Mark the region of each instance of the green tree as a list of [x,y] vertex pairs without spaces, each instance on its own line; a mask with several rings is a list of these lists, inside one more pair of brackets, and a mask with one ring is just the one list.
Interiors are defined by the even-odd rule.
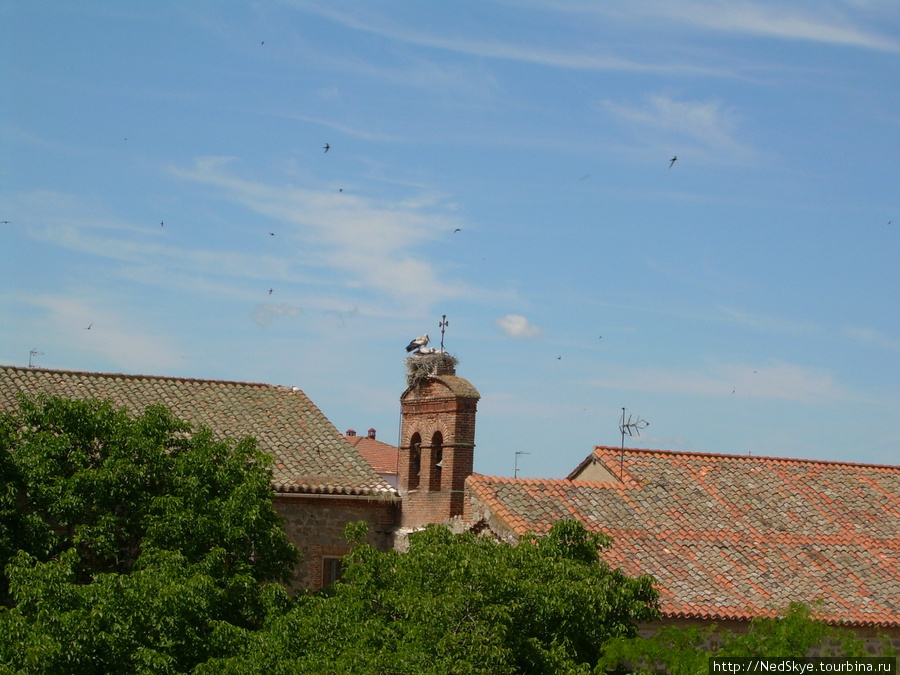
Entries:
[[[836,627],[814,619],[809,606],[801,603],[793,603],[777,617],[759,617],[752,620],[746,633],[733,633],[713,625],[703,628],[666,627],[648,638],[617,638],[609,642],[595,672],[668,673],[672,675],[704,675],[709,672],[709,660],[711,656],[734,657],[801,657],[814,654],[824,656],[866,656],[865,644],[850,630]],[[893,655],[889,644],[885,643],[884,655]]]
[[363,542],[364,529],[356,525],[348,527],[348,538],[354,542],[343,579],[324,593],[302,599],[288,612],[272,615],[262,631],[231,633],[240,653],[230,658],[213,660],[198,668],[197,673],[510,673],[590,673],[610,637],[636,635],[636,623],[657,619],[656,594],[650,577],[630,578],[599,561],[598,550],[610,540],[587,532],[577,520],[557,523],[546,537],[523,537],[516,546],[469,533],[454,535],[442,526],[432,526],[410,536],[408,552],[380,551]]
[[0,415],[0,605],[0,671],[18,672],[187,672],[193,665],[230,649],[217,636],[228,635],[227,626],[249,631],[261,625],[271,609],[289,603],[282,588],[266,583],[288,579],[296,562],[296,550],[289,543],[272,504],[268,458],[251,439],[216,442],[208,429],[192,429],[159,405],[135,417],[107,402],[22,398],[18,409]]

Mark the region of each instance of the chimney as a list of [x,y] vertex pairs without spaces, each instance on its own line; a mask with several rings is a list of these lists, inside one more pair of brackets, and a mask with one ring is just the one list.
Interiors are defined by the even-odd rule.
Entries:
[[357,432],[353,429],[349,429],[343,434],[347,437],[355,437]]
[[376,437],[376,429],[372,428],[371,428],[369,429],[368,430],[368,438],[374,440]]

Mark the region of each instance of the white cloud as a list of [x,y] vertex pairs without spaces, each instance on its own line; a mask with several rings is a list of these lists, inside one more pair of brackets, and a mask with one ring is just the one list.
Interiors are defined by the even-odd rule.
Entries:
[[853,341],[861,344],[867,346],[893,350],[900,350],[900,338],[888,335],[877,329],[866,327],[858,327],[846,326],[843,330],[844,334]]
[[651,2],[643,7],[652,14],[677,20],[703,29],[792,40],[809,41],[895,52],[900,50],[898,42],[861,27],[854,25],[855,21],[847,12],[840,11],[835,3],[816,3],[805,10],[785,7],[783,3],[739,2],[732,0],[707,0],[688,2]]
[[605,108],[621,121],[631,127],[635,136],[645,144],[654,147],[682,148],[681,153],[684,159],[701,156],[714,160],[732,160],[745,161],[756,153],[736,139],[738,117],[734,110],[715,100],[691,101],[679,100],[663,94],[655,94],[647,97],[646,103],[640,106],[604,101]]
[[555,48],[539,48],[528,42],[518,43],[496,39],[481,39],[460,35],[442,35],[435,31],[431,32],[370,13],[366,16],[355,7],[350,11],[340,11],[332,5],[318,4],[314,6],[304,2],[294,2],[307,10],[326,17],[352,29],[377,35],[403,43],[454,52],[482,58],[493,58],[566,69],[604,71],[687,72],[714,72],[710,69],[674,64],[670,62],[643,63],[594,51],[577,51],[567,47]]
[[[587,3],[578,0],[566,2],[562,0],[534,0],[528,5],[554,13],[569,13],[580,17],[582,25],[591,25],[597,21],[616,24],[639,23],[646,28],[655,20],[666,22],[664,26],[667,30],[672,31],[671,21],[675,21],[694,29],[779,39],[808,41],[894,52],[900,50],[898,42],[865,26],[866,21],[875,25],[879,18],[876,3],[840,2],[822,0],[799,9],[781,1],[699,0],[628,0],[624,2]],[[516,4],[520,10],[523,0],[517,0]]]
[[793,336],[816,335],[821,334],[821,329],[812,323],[755,314],[728,307],[719,307],[728,320],[758,332],[793,335]]
[[254,318],[258,325],[265,327],[269,325],[274,318],[280,316],[297,317],[303,312],[301,308],[285,304],[278,305],[268,304],[259,304],[254,309],[252,313]]
[[[170,338],[164,335],[151,333],[141,328],[138,321],[105,308],[99,301],[88,302],[76,297],[43,295],[27,299],[34,305],[41,307],[48,312],[50,330],[59,342],[60,352],[74,348],[112,362],[126,372],[163,372],[178,365],[179,361],[172,347]],[[53,343],[45,349],[44,361],[52,361],[57,355],[52,353]]]
[[192,169],[172,169],[174,176],[222,189],[223,198],[233,200],[262,215],[284,223],[292,235],[301,240],[307,264],[317,264],[337,275],[332,282],[344,286],[374,289],[416,305],[426,305],[438,300],[457,296],[466,291],[463,285],[439,279],[437,268],[416,251],[417,247],[465,225],[460,219],[447,215],[440,198],[432,194],[411,196],[403,200],[378,202],[364,197],[288,186],[275,186],[242,179],[225,172],[229,158],[206,157],[198,160]]
[[643,368],[633,369],[620,369],[617,374],[607,378],[600,378],[589,382],[592,386],[637,391],[684,395],[717,396],[747,396],[789,400],[808,403],[825,400],[838,400],[848,398],[848,394],[838,386],[829,370],[786,363],[776,363],[762,366],[738,364],[717,366],[708,371]]
[[511,314],[495,320],[495,324],[509,337],[513,339],[530,338],[541,334],[541,329],[528,321],[526,317],[519,315]]

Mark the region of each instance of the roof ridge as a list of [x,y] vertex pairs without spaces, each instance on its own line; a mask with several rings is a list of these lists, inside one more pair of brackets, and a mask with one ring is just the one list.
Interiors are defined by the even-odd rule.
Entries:
[[900,465],[882,464],[833,460],[782,457],[763,455],[751,455],[690,451],[637,448],[624,448],[612,446],[595,445],[593,455],[601,451],[609,451],[619,453],[625,452],[636,454],[671,455],[686,457],[718,458],[757,462],[761,461],[791,463],[854,466],[895,470],[900,470]]
[[609,486],[618,488],[627,487],[618,481],[599,481],[573,480],[566,478],[524,478],[512,477],[490,476],[482,474],[472,474],[471,477],[483,483],[496,482],[507,484],[539,485],[544,484],[563,485],[567,485],[583,487],[605,487]]
[[293,387],[289,385],[278,385],[267,383],[184,376],[150,375],[144,374],[113,372],[104,372],[48,368],[40,367],[29,367],[13,366],[0,364],[0,370],[18,371],[25,373],[41,373],[65,375],[131,379],[144,379],[158,381],[168,381],[191,382],[261,387],[272,388],[281,388],[302,391],[297,387]]
[[110,400],[136,414],[156,403],[166,406],[176,417],[196,426],[210,427],[218,437],[237,439],[252,435],[272,460],[271,483],[277,492],[345,492],[349,494],[393,493],[393,489],[340,433],[322,411],[299,387],[158,375],[138,375],[122,373],[103,373],[0,365],[0,408],[15,407],[15,396],[20,393],[38,395],[42,393],[80,400],[93,398]]

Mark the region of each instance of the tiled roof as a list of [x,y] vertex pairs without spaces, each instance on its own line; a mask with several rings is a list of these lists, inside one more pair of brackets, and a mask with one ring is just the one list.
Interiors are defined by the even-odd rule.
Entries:
[[900,627],[900,467],[791,459],[596,447],[591,460],[602,464],[617,480],[601,482],[470,477],[467,484],[473,496],[511,533],[546,532],[556,520],[576,517],[592,531],[608,533],[614,542],[603,558],[632,575],[648,573],[657,577],[662,613],[670,618],[745,619],[785,608],[791,601],[813,603],[821,598],[820,616],[831,623]]
[[150,404],[163,404],[176,416],[196,426],[208,426],[217,438],[255,437],[261,449],[273,456],[273,488],[280,493],[303,493],[396,496],[396,491],[388,485],[341,435],[309,398],[298,388],[263,384],[118,374],[109,374],[0,366],[0,409],[17,407],[16,393],[35,395],[41,393],[75,399],[109,399],[118,407],[123,406],[133,413],[141,412]]
[[386,474],[397,475],[399,456],[397,447],[366,436],[344,436],[345,440],[355,447],[362,457],[380,474]]

